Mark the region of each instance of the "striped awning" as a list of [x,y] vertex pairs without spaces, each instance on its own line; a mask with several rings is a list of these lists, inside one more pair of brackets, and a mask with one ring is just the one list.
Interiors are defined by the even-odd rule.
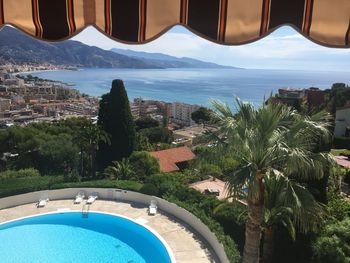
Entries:
[[53,41],[66,39],[76,34],[87,26],[92,25],[105,34],[118,41],[129,43],[143,43],[153,40],[176,24],[180,24],[186,27],[196,34],[217,43],[233,45],[242,44],[258,40],[282,25],[290,25],[297,29],[301,34],[322,45],[334,47],[350,47],[350,0],[0,0],[0,25],[10,24],[35,37],[46,40]]

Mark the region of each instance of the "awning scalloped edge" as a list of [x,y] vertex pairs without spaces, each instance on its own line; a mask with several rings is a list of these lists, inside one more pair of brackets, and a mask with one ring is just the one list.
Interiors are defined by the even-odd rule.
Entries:
[[290,25],[305,37],[318,44],[329,47],[350,48],[350,0],[295,0],[291,1],[283,0],[57,0],[53,1],[43,0],[0,0],[0,26],[7,24],[11,25],[36,38],[48,41],[61,41],[72,37],[91,25],[110,38],[119,42],[130,44],[141,44],[149,42],[159,37],[175,25],[180,25],[184,26],[197,35],[219,44],[230,45],[240,45],[256,41],[264,37],[281,26]]

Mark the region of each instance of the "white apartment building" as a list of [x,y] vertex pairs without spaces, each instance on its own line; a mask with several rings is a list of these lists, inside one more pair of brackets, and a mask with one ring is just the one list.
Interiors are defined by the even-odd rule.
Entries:
[[348,103],[345,107],[338,109],[337,108],[336,115],[335,125],[334,136],[337,137],[350,137],[350,103]]
[[174,122],[178,124],[187,126],[191,126],[195,123],[194,122],[191,118],[192,113],[200,108],[200,106],[176,102],[171,104],[171,115],[170,117],[172,122]]

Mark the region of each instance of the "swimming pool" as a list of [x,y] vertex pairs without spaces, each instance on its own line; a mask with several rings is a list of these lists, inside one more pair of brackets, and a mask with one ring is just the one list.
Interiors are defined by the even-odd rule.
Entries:
[[164,241],[154,232],[127,218],[98,212],[89,212],[88,217],[84,217],[81,212],[66,212],[64,213],[53,213],[25,218],[5,223],[0,225],[0,261],[8,263],[42,263],[46,262],[55,263],[88,262],[101,263],[109,262],[124,263],[166,263],[175,262],[170,250]]

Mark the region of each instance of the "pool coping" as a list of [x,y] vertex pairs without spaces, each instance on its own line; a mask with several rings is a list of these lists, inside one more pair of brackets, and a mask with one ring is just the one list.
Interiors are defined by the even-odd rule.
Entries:
[[[136,220],[123,215],[118,214],[114,213],[98,211],[94,210],[89,210],[89,213],[93,213],[109,215],[122,218],[130,221],[146,229],[159,239],[165,248],[169,256],[171,263],[176,263],[176,260],[174,254],[172,250],[168,244],[164,239],[157,231],[150,227],[146,225],[136,221]],[[57,211],[47,212],[39,214],[27,216],[22,217],[10,220],[4,222],[0,222],[0,226],[11,223],[26,219],[38,217],[46,215],[55,214],[76,213],[81,213],[81,212],[71,210],[73,211]]]
[[[199,236],[200,242],[205,243],[205,248],[201,251],[205,251],[206,257],[210,262],[229,263],[223,244],[219,241],[216,235],[197,217],[185,209],[173,203],[155,196],[146,195],[138,192],[115,188],[99,188],[83,187],[81,188],[69,188],[45,190],[27,193],[1,198],[0,199],[0,210],[7,209],[11,209],[19,206],[39,202],[37,201],[44,197],[54,201],[61,200],[74,200],[74,199],[79,191],[84,191],[87,197],[90,193],[98,192],[99,200],[113,201],[123,203],[139,203],[147,208],[152,200],[157,201],[157,206],[159,211],[171,218],[175,218],[181,224],[187,228],[192,229],[189,231]],[[172,249],[178,245],[165,238]],[[177,260],[180,252],[175,249],[174,252]],[[181,252],[185,252],[184,244],[180,242],[181,245],[184,250]],[[188,257],[184,262],[191,262]],[[186,258],[185,254],[182,255]]]

